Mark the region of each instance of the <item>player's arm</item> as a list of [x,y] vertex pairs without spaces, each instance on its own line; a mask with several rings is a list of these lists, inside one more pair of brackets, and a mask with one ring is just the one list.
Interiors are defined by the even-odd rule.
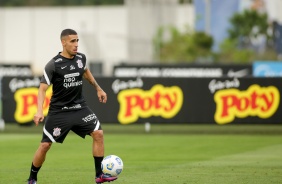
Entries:
[[43,110],[43,106],[46,94],[46,92],[49,86],[47,85],[49,84],[41,83],[40,82],[39,91],[38,89],[37,105],[37,112],[34,116],[34,122],[36,125],[36,126],[41,122],[44,120]]
[[94,77],[88,68],[86,68],[84,73],[83,76],[97,91],[98,98],[100,102],[105,103],[106,103],[107,99],[107,95],[98,84]]

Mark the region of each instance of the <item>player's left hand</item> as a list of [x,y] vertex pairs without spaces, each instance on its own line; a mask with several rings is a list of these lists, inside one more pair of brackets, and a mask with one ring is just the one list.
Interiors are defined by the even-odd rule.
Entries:
[[98,98],[101,103],[106,103],[107,101],[107,94],[102,90],[98,90],[97,92]]
[[43,113],[41,113],[37,112],[34,116],[33,121],[34,119],[34,123],[36,124],[37,127],[38,125],[38,124],[44,120],[44,116]]

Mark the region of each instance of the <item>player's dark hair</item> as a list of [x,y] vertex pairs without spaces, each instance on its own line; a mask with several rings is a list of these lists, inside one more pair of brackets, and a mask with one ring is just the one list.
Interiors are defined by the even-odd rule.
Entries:
[[73,35],[77,35],[77,32],[75,30],[71,29],[64,29],[61,33],[60,39],[61,37],[61,40],[64,36]]

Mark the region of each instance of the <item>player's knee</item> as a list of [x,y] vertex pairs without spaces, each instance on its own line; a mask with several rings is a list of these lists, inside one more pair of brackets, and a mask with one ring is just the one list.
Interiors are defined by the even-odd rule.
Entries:
[[94,132],[92,132],[92,136],[95,141],[103,141],[103,131],[102,130],[98,130]]
[[46,142],[44,142],[40,144],[40,147],[41,151],[46,152],[51,148],[52,143]]

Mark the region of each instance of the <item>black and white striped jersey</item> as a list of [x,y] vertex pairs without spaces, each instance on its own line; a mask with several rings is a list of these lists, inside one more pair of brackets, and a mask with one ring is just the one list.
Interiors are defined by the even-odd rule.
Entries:
[[60,55],[60,53],[47,63],[44,70],[44,74],[41,79],[41,83],[45,83],[49,85],[53,84],[53,92],[51,100],[49,109],[49,113],[62,111],[63,110],[74,110],[79,109],[85,106],[85,100],[83,96],[82,91],[83,75],[86,69],[86,58],[84,54],[78,53],[71,59],[66,58]]

